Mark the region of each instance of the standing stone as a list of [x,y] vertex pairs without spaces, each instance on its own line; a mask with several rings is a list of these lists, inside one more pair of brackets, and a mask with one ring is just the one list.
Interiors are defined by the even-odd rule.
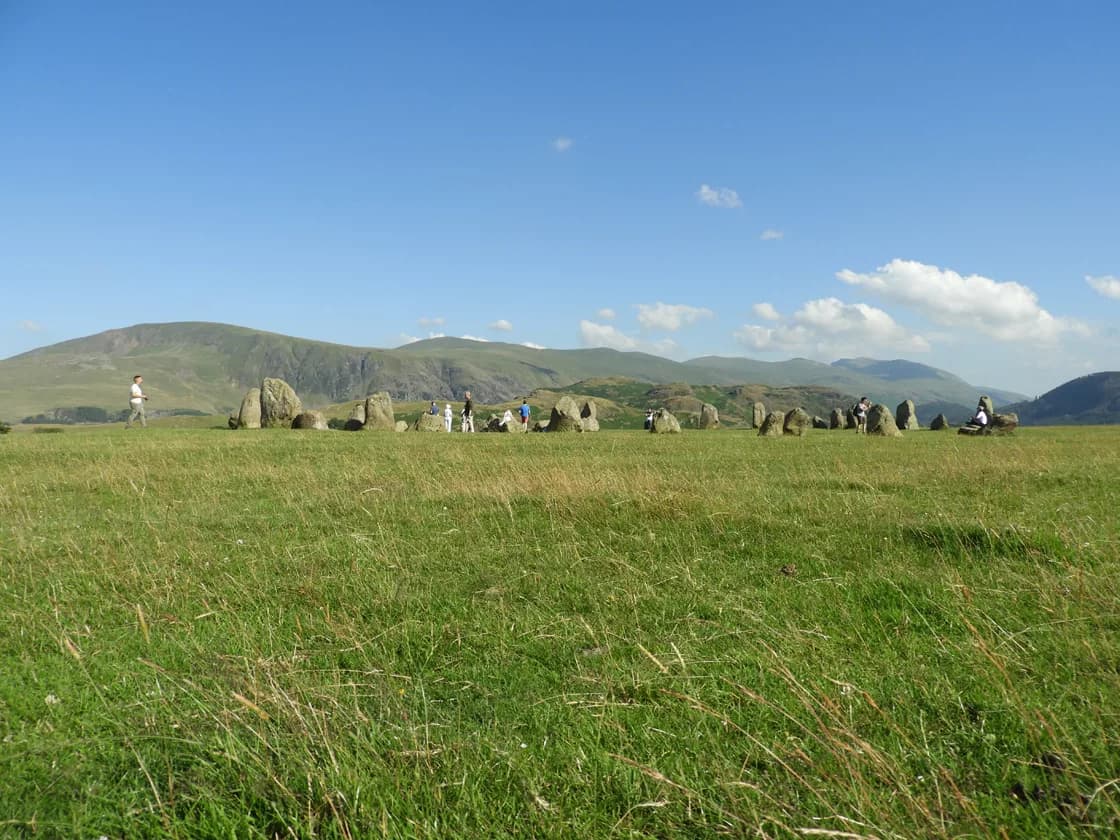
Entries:
[[983,406],[990,422],[994,415],[995,414],[993,401],[991,397],[987,395],[982,395],[979,399],[978,403]]
[[365,401],[365,419],[363,428],[368,431],[394,431],[396,422],[394,417],[391,397],[385,390],[368,396]]
[[945,430],[951,427],[946,416],[944,413],[939,413],[931,422],[929,428],[932,430]]
[[849,430],[857,428],[858,423],[854,411],[850,407],[845,410],[845,424],[844,428]]
[[897,427],[901,430],[916,430],[920,429],[920,425],[916,413],[915,403],[911,400],[907,399],[897,406],[895,415]]
[[673,434],[681,432],[681,427],[679,422],[676,417],[667,410],[663,408],[654,412],[650,429],[651,433],[662,434],[668,433]]
[[292,425],[292,429],[317,430],[330,430],[325,417],[321,412],[314,410],[300,412],[293,420]]
[[552,410],[548,427],[548,432],[581,432],[583,428],[579,408],[573,398],[565,395],[560,398]]
[[842,409],[834,408],[830,415],[829,425],[830,429],[841,429],[845,427],[845,418]]
[[759,436],[782,436],[785,417],[781,412],[770,412],[759,426]]
[[398,420],[395,424],[395,432],[400,433],[406,432],[409,430],[409,426],[407,422],[402,420]]
[[262,412],[261,407],[261,388],[251,388],[245,395],[242,401],[238,415],[236,428],[249,429],[261,429]]
[[534,422],[532,430],[534,432],[547,432],[549,429],[549,421],[539,420]]
[[1017,427],[1019,423],[1018,414],[1009,412],[1002,414],[993,414],[991,422],[992,432],[998,434],[1005,434],[1013,432]]
[[582,431],[587,432],[596,432],[600,429],[597,417],[597,408],[596,403],[592,400],[588,400],[584,404],[580,411],[580,419]]
[[[426,432],[445,432],[445,428],[443,418],[439,415],[433,415],[425,411],[418,418],[412,426],[413,431]],[[395,422],[389,428],[395,431],[396,426]]]
[[293,420],[302,412],[302,404],[298,396],[290,385],[281,379],[265,378],[262,383],[260,392],[261,398],[261,426],[265,428],[290,428]]
[[344,430],[349,431],[361,431],[364,427],[366,414],[364,401],[355,405],[344,425]]
[[767,416],[764,404],[760,402],[756,402],[753,404],[752,415],[752,427],[761,429],[767,417]]
[[829,423],[830,422],[818,416],[813,416],[812,421],[812,426],[814,429],[829,430]]
[[713,404],[705,403],[701,408],[699,422],[699,429],[714,429],[719,427],[719,418],[717,409]]
[[812,419],[802,408],[796,408],[787,412],[783,420],[782,429],[784,434],[796,436],[802,436],[807,431],[812,428]]
[[894,415],[887,406],[880,404],[874,404],[868,412],[866,434],[884,436],[899,437],[903,434],[897,427]]

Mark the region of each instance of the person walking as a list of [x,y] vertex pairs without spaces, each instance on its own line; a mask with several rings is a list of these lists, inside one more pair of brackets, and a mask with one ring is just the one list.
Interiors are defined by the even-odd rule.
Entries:
[[130,412],[125,428],[127,429],[131,428],[134,421],[139,418],[142,427],[146,428],[146,419],[144,403],[149,397],[143,392],[142,385],[143,379],[141,375],[137,375],[133,377],[133,382],[130,389],[130,396],[129,400]]
[[469,432],[475,432],[473,416],[473,401],[470,391],[466,391],[464,395],[464,405],[462,411],[462,430],[464,433]]
[[520,423],[527,428],[531,411],[527,401],[523,399],[522,403],[519,409]]
[[453,414],[450,403],[446,403],[443,414],[445,431],[449,433],[452,431]]

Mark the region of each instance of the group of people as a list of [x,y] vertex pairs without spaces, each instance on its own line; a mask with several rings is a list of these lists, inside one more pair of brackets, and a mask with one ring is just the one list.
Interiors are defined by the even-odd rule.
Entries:
[[[467,390],[464,394],[464,403],[460,413],[460,429],[461,433],[475,432],[474,415],[472,394]],[[444,430],[449,433],[452,431],[453,417],[451,404],[446,402],[443,412]],[[527,400],[523,400],[518,410],[520,423],[527,427],[531,413]],[[506,409],[501,422],[505,424],[514,422],[512,410]],[[436,401],[430,402],[429,414],[436,416],[440,415]]]
[[[867,433],[867,418],[872,404],[867,396],[862,396],[857,404],[853,406],[852,411],[856,421],[856,433]],[[983,429],[987,427],[990,421],[984,402],[980,401],[974,416],[968,423]]]

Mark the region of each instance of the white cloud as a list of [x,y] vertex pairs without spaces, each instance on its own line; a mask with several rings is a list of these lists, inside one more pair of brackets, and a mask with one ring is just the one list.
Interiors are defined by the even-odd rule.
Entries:
[[765,302],[761,302],[752,305],[752,312],[758,317],[770,321],[776,321],[781,320],[781,315],[772,304]]
[[40,323],[32,320],[23,320],[18,323],[19,330],[20,329],[27,332],[40,332],[44,330],[44,326]]
[[739,343],[754,351],[802,353],[816,356],[859,355],[874,349],[905,352],[926,352],[931,348],[927,340],[901,326],[885,311],[862,303],[846,304],[835,297],[807,301],[786,323],[768,327],[747,324],[733,334]]
[[603,320],[614,320],[616,317],[616,312],[610,308],[603,308],[597,311],[597,317]]
[[486,338],[474,336],[469,334],[465,334],[459,337],[462,339],[484,343],[489,343],[490,340]]
[[714,313],[710,309],[682,304],[668,304],[661,302],[653,304],[639,304],[637,320],[644,330],[660,330],[674,332],[678,330],[683,326],[689,326],[704,318],[712,318]]
[[729,209],[742,207],[742,202],[738,194],[735,190],[723,187],[715,189],[707,184],[702,184],[695,194],[698,200],[705,205],[712,207]]
[[400,340],[405,344],[409,344],[417,342],[421,340],[419,337],[410,335],[409,334],[401,333],[399,336]]
[[623,333],[612,325],[602,324],[587,320],[581,320],[579,325],[581,341],[585,346],[594,347],[606,347],[619,350],[635,350],[639,344],[638,340]]
[[511,322],[505,319],[499,319],[488,325],[488,329],[495,331],[509,332],[513,331],[513,326]]
[[775,229],[767,228],[760,235],[760,240],[767,241],[780,240],[784,238],[784,232]]
[[963,276],[956,272],[914,261],[896,259],[872,273],[860,274],[847,269],[837,273],[837,278],[848,284],[869,290],[888,300],[910,307],[941,325],[970,329],[999,340],[1052,343],[1064,332],[1087,334],[1088,328],[1077,320],[1056,317],[1039,306],[1037,295],[1028,287],[1015,282],[999,282],[980,275]]
[[571,149],[574,144],[574,142],[572,138],[565,136],[558,136],[551,141],[551,144],[554,150],[559,153],[564,153]]
[[445,324],[445,318],[442,316],[436,316],[432,317],[424,316],[418,319],[417,324],[422,327],[430,327],[434,326],[437,327]]
[[1113,276],[1086,276],[1086,281],[1096,292],[1105,297],[1120,300],[1120,278]]
[[541,350],[548,349],[543,345],[532,342],[527,341],[525,342],[521,342],[521,346],[533,349]]
[[680,348],[676,342],[668,338],[656,341],[645,341],[624,333],[612,325],[599,323],[587,320],[580,320],[580,342],[586,347],[605,347],[622,351],[641,351],[666,356],[674,353]]

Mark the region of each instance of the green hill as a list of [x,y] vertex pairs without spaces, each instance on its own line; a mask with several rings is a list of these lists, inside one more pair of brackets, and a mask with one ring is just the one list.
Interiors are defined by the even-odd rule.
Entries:
[[1120,423],[1120,370],[1090,374],[1065,383],[1031,401],[1025,401],[1008,406],[1007,410],[1017,412],[1023,425],[1091,425]]
[[705,357],[681,363],[649,354],[602,349],[532,349],[519,345],[448,338],[421,341],[392,350],[345,346],[216,323],[182,322],[138,325],[51,345],[0,361],[0,418],[13,420],[61,408],[86,407],[114,412],[124,407],[132,374],[143,373],[152,411],[191,410],[220,414],[237,407],[245,390],[269,375],[287,380],[310,406],[336,404],[385,389],[397,400],[459,399],[468,388],[481,403],[494,404],[518,398],[536,389],[567,389],[575,383],[613,377],[651,385],[680,382],[717,389],[694,395],[734,415],[734,400],[718,391],[746,383],[774,388],[811,385],[843,396],[865,394],[891,405],[908,398],[914,399],[924,420],[923,403],[956,404],[965,414],[981,391],[946,372],[915,365],[932,375],[881,375],[874,365],[913,365],[899,361],[828,365],[803,359],[767,363],[744,358]]

